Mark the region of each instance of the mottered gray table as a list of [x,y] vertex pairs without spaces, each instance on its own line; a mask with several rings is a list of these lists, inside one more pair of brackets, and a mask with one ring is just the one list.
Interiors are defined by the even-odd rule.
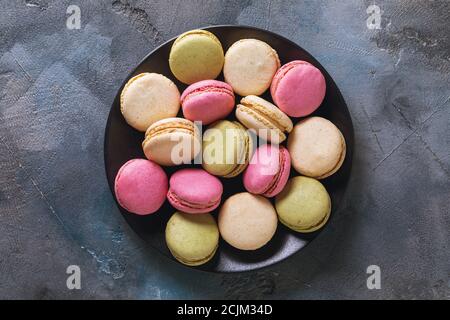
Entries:
[[[450,298],[450,79],[450,1],[424,1],[264,1],[90,1],[0,0],[0,298],[50,299],[55,298],[271,298],[276,299],[299,298]],[[103,141],[106,119],[116,92],[125,77],[149,51],[170,38],[189,29],[214,24],[242,24],[268,29],[295,41],[318,59],[338,84],[349,107],[355,127],[355,152],[352,175],[344,203],[333,216],[330,226],[304,250],[284,262],[260,271],[240,274],[209,274],[191,270],[170,261],[147,246],[130,230],[118,210],[108,189],[103,162]],[[69,290],[66,285],[68,265],[78,265],[81,272],[81,289]],[[368,289],[378,269],[372,265],[378,266],[381,278],[380,289]]]

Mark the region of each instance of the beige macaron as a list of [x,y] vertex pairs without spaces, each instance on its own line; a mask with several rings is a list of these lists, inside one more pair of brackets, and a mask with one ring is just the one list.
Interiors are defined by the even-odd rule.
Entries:
[[255,250],[260,248],[270,241],[275,233],[277,226],[277,215],[275,210],[270,201],[262,196],[253,194],[246,192],[242,192],[234,195],[227,199],[220,210],[218,220],[219,230],[222,237],[226,242],[237,249],[246,250]]
[[182,118],[167,118],[156,122],[147,129],[142,145],[145,156],[150,160],[164,166],[168,166],[191,163],[191,160],[194,159],[201,150],[201,139],[199,131],[192,121]]
[[153,73],[141,73],[131,78],[126,84],[121,92],[120,101],[120,109],[127,123],[138,131],[145,132],[150,125],[159,120],[170,117],[176,116],[180,107],[180,93],[176,85],[169,79],[161,74]]
[[277,52],[265,42],[255,39],[243,39],[234,43],[227,51],[225,55],[224,69],[223,69],[225,81],[232,86],[234,91],[241,96],[254,95],[260,95],[268,89],[274,75],[280,66],[280,61]]
[[259,97],[253,95],[249,95],[241,99],[241,101],[236,110],[236,116],[243,125],[250,129],[254,129],[259,136],[264,139],[273,143],[282,143],[286,138],[286,133],[292,132],[293,124],[290,118],[277,107],[271,103]]
[[324,118],[318,117],[311,117],[301,121],[295,125],[288,139],[288,149],[291,156],[292,165],[300,174],[318,179],[323,179],[333,174],[338,171],[344,161],[346,153],[346,145],[344,137],[338,128],[330,121]]

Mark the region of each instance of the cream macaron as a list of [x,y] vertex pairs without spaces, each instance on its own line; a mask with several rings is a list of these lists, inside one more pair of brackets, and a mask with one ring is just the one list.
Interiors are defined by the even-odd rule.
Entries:
[[153,73],[141,73],[131,78],[126,84],[121,92],[120,101],[120,109],[127,123],[138,131],[144,132],[155,122],[162,119],[176,116],[180,108],[180,93],[176,85],[169,79],[161,74]]
[[339,170],[344,161],[346,153],[346,145],[344,137],[338,128],[330,121],[321,117],[311,117],[301,121],[295,125],[288,139],[288,149],[291,156],[292,167],[301,174],[318,179],[322,179],[330,176]]
[[268,44],[260,40],[254,39],[241,39],[233,44],[226,52],[225,57],[224,69],[223,69],[225,81],[232,86],[234,91],[241,96],[254,95],[260,95],[268,89],[272,81],[274,75],[280,66],[280,61],[277,52]]
[[293,124],[289,117],[273,104],[257,96],[250,95],[241,99],[241,103],[237,105],[236,116],[243,125],[250,129],[254,129],[261,138],[276,144],[283,142],[286,138],[286,134],[292,131]]
[[271,240],[275,233],[277,226],[277,215],[273,206],[269,200],[262,196],[253,194],[246,192],[242,192],[234,195],[227,199],[220,209],[218,220],[219,230],[222,237],[227,243],[236,248],[242,250],[255,250],[261,248]]
[[192,121],[181,118],[168,118],[156,122],[147,129],[142,145],[145,156],[150,160],[164,166],[170,166],[190,163],[198,154],[201,150],[201,141],[200,132]]

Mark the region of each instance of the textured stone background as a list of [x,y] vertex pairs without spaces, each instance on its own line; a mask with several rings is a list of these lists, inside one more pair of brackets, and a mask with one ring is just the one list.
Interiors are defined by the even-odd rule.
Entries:
[[[0,0],[0,298],[147,298],[154,299],[177,298],[450,298],[450,79],[450,1],[434,1],[275,1],[88,1]],[[103,134],[108,113],[117,89],[130,70],[151,50],[164,41],[188,29],[214,24],[240,24],[256,26],[276,32],[298,43],[317,58],[335,79],[349,106],[355,126],[356,150],[352,177],[340,218],[306,249],[283,263],[258,272],[235,275],[213,275],[187,269],[153,252],[126,225],[114,203],[106,182],[103,164]],[[82,289],[70,291],[66,288],[66,267],[71,264],[80,265],[82,272]],[[366,268],[373,264],[380,265],[382,273],[382,290],[366,289]],[[374,3],[382,8],[382,30],[368,30],[366,7]],[[66,9],[71,3],[81,7],[81,30],[68,30]]]

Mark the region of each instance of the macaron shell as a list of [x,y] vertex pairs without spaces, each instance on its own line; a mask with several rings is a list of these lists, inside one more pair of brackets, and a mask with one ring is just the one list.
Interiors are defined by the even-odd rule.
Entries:
[[292,166],[301,174],[320,179],[327,177],[336,172],[340,167],[345,159],[346,147],[345,140],[341,132],[333,123],[326,119],[319,117],[310,117],[297,123],[290,135],[288,141],[288,149],[291,156]]
[[181,97],[183,114],[185,118],[194,121],[201,121],[203,125],[207,125],[213,122],[227,117],[234,107],[234,95],[231,86],[223,82],[214,80],[205,80],[193,84],[184,91]]
[[245,192],[236,194],[226,200],[220,210],[219,214],[218,223],[221,236],[226,242],[237,249],[246,250],[255,250],[264,246],[274,236],[277,226],[277,216],[275,210],[269,200],[259,195],[255,195]]
[[331,210],[331,199],[326,189],[318,180],[307,177],[298,176],[291,179],[283,190],[276,198],[275,205],[280,222],[296,232],[307,233],[315,231],[319,229],[325,225],[329,218]]
[[155,122],[162,119],[176,116],[180,107],[180,94],[178,89],[172,81],[161,74],[151,73],[142,73],[130,79],[127,83],[122,91],[120,99],[121,111],[127,123],[138,131],[145,132],[148,127]]
[[285,64],[279,68],[274,76],[270,87],[270,90],[272,97],[275,93],[277,88],[280,81],[284,76],[284,75],[292,69],[300,65],[311,65],[309,62],[301,60],[295,60]]
[[276,105],[284,112],[288,115],[294,117],[301,117],[309,115],[317,109],[321,104],[325,96],[326,90],[326,82],[324,77],[320,70],[308,63],[306,64],[299,64],[283,74],[280,68],[280,75],[275,75],[273,83],[274,89],[271,89],[272,97]]
[[328,172],[316,178],[319,179],[323,179],[328,177],[332,175],[338,171],[341,167],[344,161],[345,161],[346,153],[346,146],[345,139],[341,132],[339,132],[340,134],[342,149],[341,154],[337,163],[335,167]]
[[222,69],[224,61],[224,53],[220,42],[215,35],[205,30],[192,30],[180,35],[174,43],[169,56],[169,65],[172,72],[178,80],[186,84],[191,84],[202,80],[211,79],[215,79],[220,73]]
[[221,181],[216,177],[201,169],[189,168],[177,171],[170,177],[170,188],[168,194],[168,200],[175,208],[187,213],[204,213],[209,212],[217,208],[220,202],[223,191],[223,187]]
[[161,207],[164,202],[168,187],[168,181],[167,176],[163,169],[155,163],[151,161],[143,159],[133,159],[125,163],[119,170],[115,179],[115,192],[116,198],[121,207],[132,213],[140,215],[147,215],[155,212]]
[[236,93],[242,96],[252,95],[260,95],[268,89],[275,73],[280,66],[280,63],[277,52],[265,42],[255,39],[243,39],[234,43],[227,51],[225,55],[224,71],[224,77],[226,82],[231,85]]
[[188,120],[179,118],[169,118],[157,122],[148,128],[145,139],[142,144],[144,153],[147,158],[161,165],[170,166],[186,163],[190,163],[197,155],[201,150],[201,142],[196,128],[192,122]]
[[201,265],[212,259],[218,247],[219,233],[217,225],[214,219],[210,214],[194,215],[177,212],[172,215],[166,226],[165,235],[167,246],[174,257],[180,262],[186,265],[193,266]]
[[245,187],[248,192],[256,194],[261,194],[267,197],[272,197],[281,192],[288,179],[290,170],[290,158],[286,147],[267,144],[260,147],[256,150],[243,176],[243,182]]

